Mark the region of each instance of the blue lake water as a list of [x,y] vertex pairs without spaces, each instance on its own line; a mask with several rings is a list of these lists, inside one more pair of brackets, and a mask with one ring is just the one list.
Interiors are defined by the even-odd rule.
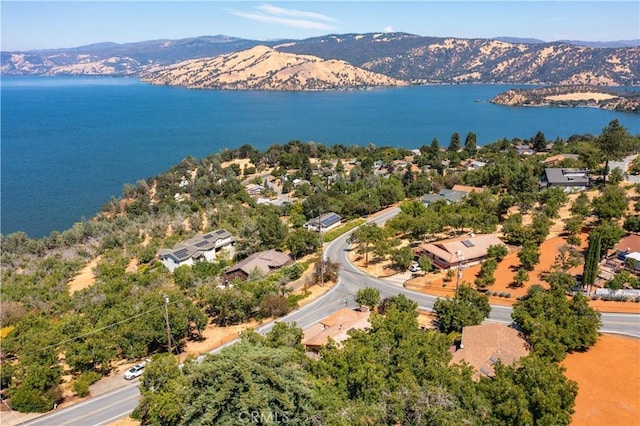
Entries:
[[259,149],[291,140],[314,141],[330,145],[337,143],[415,148],[428,143],[435,137],[446,147],[453,132],[458,132],[463,140],[469,130],[477,133],[479,145],[503,138],[530,138],[540,129],[548,139],[586,133],[598,134],[615,117],[634,134],[640,134],[640,116],[586,108],[520,108],[492,105],[486,101],[512,86],[499,85],[428,86],[344,92],[207,91],[151,86],[132,79],[64,77],[2,77],[1,85],[1,233],[23,231],[34,237],[46,235],[53,230],[64,230],[83,217],[92,217],[112,195],[120,197],[123,185],[161,173],[188,155],[200,158],[225,148],[233,148],[248,143]]

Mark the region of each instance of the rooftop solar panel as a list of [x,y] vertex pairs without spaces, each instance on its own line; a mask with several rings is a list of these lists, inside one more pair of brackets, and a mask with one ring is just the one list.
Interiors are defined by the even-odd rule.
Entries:
[[472,241],[468,240],[464,240],[463,242],[462,240],[462,244],[466,247],[474,247],[474,245]]
[[175,252],[175,255],[179,257],[183,257],[187,254],[189,250],[185,248],[186,249],[181,249]]

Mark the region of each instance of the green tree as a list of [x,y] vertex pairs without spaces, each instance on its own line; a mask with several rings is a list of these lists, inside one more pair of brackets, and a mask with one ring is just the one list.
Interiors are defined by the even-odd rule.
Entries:
[[628,200],[624,189],[614,185],[610,185],[605,188],[601,196],[596,198],[592,201],[595,213],[601,220],[617,219],[623,216],[628,207]]
[[584,351],[594,344],[598,338],[598,330],[601,324],[600,314],[588,305],[588,299],[578,292],[572,299],[567,298],[564,288],[556,287],[546,291],[541,287],[535,284],[529,290],[525,298],[514,303],[512,317],[517,326],[522,330],[527,340],[531,345],[534,353],[554,361],[559,361],[565,358],[567,352]]
[[623,226],[624,229],[630,232],[640,232],[640,216],[635,215],[637,216],[630,216],[626,217]]
[[609,162],[611,161],[620,160],[629,153],[631,148],[630,137],[627,129],[619,123],[618,119],[614,119],[604,128],[601,133],[596,139],[596,144],[604,156],[605,162],[605,166],[603,174],[603,182],[606,182],[606,177],[609,172]]
[[574,201],[571,208],[571,212],[575,215],[578,215],[583,217],[587,216],[591,214],[591,204],[587,195],[582,191]]
[[151,363],[147,365],[140,384],[141,398],[138,408],[134,411],[134,416],[140,418],[144,424],[157,425],[177,425],[181,424],[184,403],[183,399],[184,395],[182,391],[185,385],[176,359],[171,354],[163,354],[154,357]]
[[303,369],[301,354],[294,349],[285,347],[276,348],[260,345],[247,341],[241,341],[216,355],[208,356],[201,364],[191,363],[183,368],[187,385],[184,390],[181,424],[237,424],[255,418],[259,424],[270,424],[284,418],[294,420],[301,423],[312,415],[310,409],[313,396],[310,375]]
[[558,217],[558,212],[561,206],[569,200],[567,193],[560,187],[551,187],[544,190],[538,194],[538,200],[545,215],[550,218],[554,218]]
[[568,380],[563,373],[565,368],[536,356],[529,356],[522,359],[515,366],[505,366],[499,362],[495,367],[495,376],[491,378],[482,378],[479,385],[482,394],[488,398],[491,408],[487,419],[483,419],[484,424],[499,424],[566,425],[570,424],[578,388],[575,382]]
[[287,235],[284,245],[288,248],[294,260],[307,254],[316,252],[320,246],[320,239],[317,232],[313,232],[303,228],[299,228]]
[[604,221],[595,228],[594,231],[600,233],[601,237],[601,253],[600,258],[604,255],[617,244],[620,239],[625,235],[625,231],[613,221]]
[[369,307],[371,310],[375,307],[380,303],[380,292],[378,289],[370,287],[365,287],[357,291],[355,301],[360,305]]
[[429,154],[432,156],[436,156],[439,154],[440,150],[440,146],[439,142],[437,138],[433,138],[429,147]]
[[257,230],[261,243],[262,249],[280,248],[282,247],[288,234],[288,230],[285,224],[280,219],[278,212],[271,208],[262,208],[257,211],[258,215],[256,219]]
[[433,268],[433,266],[430,258],[426,256],[420,256],[418,259],[418,264],[421,270],[425,272],[430,272]]
[[355,243],[358,244],[358,251],[364,254],[365,258],[365,267],[368,267],[369,257],[369,246],[385,239],[384,231],[375,223],[368,223],[361,226],[354,231],[352,233],[348,240],[351,244]]
[[543,132],[539,131],[538,131],[534,137],[533,140],[532,144],[532,148],[537,152],[543,152],[547,150],[547,141]]
[[491,309],[487,296],[474,290],[468,286],[464,285],[459,288],[455,298],[437,299],[434,305],[434,311],[436,314],[437,327],[442,333],[461,332],[463,327],[467,326],[480,324],[483,320],[489,316]]
[[482,289],[495,283],[495,279],[494,274],[497,267],[497,263],[496,259],[492,258],[488,258],[483,262],[480,270],[474,282],[475,282],[477,288]]
[[518,253],[518,257],[520,260],[522,267],[531,272],[538,263],[539,263],[540,259],[540,248],[535,242],[531,241],[525,241],[521,249]]
[[460,136],[458,132],[454,132],[451,136],[450,141],[450,143],[447,149],[447,151],[451,153],[456,152],[457,152],[461,149]]
[[490,258],[496,259],[497,262],[501,262],[508,253],[508,250],[506,246],[502,244],[497,244],[499,245],[493,245],[488,247],[487,252],[487,256]]
[[304,336],[303,330],[301,328],[297,327],[295,323],[288,324],[283,322],[275,322],[273,328],[267,333],[265,341],[266,345],[275,348],[293,348],[301,351],[304,349],[302,345],[302,340]]
[[515,275],[514,276],[513,281],[513,285],[516,287],[522,287],[524,283],[524,282],[529,280],[529,276],[528,272],[525,268],[521,267],[519,268],[518,268]]
[[599,267],[601,249],[602,235],[598,232],[592,231],[589,236],[589,244],[584,264],[582,284],[583,284],[584,288],[591,288],[595,282],[595,277],[596,279]]
[[471,157],[475,156],[475,155],[477,151],[477,137],[475,133],[471,132],[469,132],[466,137],[465,142],[464,149],[468,154]]
[[405,246],[398,249],[392,250],[391,254],[391,258],[395,266],[400,270],[406,270],[411,264],[413,260],[414,255],[410,247]]
[[531,235],[531,240],[536,243],[540,244],[545,241],[545,240],[549,234],[552,222],[550,218],[543,212],[536,212],[533,216],[531,227],[532,232]]

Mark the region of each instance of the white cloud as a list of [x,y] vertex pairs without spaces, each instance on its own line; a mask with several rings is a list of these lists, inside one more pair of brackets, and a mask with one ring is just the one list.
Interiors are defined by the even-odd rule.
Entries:
[[391,25],[387,25],[386,27],[385,25],[384,32],[388,33],[390,32],[394,32],[394,30],[392,26]]
[[281,15],[298,18],[305,18],[315,20],[331,22],[335,20],[329,16],[318,13],[302,11],[290,9],[286,9],[268,4],[263,4],[254,8],[271,15]]
[[291,27],[322,30],[331,30],[335,28],[328,23],[335,21],[333,18],[319,13],[303,11],[291,9],[287,9],[267,4],[263,4],[254,8],[258,12],[248,12],[232,9],[227,11],[234,15],[261,22],[279,24]]

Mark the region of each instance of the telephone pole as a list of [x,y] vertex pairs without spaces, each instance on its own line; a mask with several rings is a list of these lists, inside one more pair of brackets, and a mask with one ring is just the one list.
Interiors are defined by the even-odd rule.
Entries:
[[163,294],[164,298],[165,306],[165,319],[167,332],[167,336],[168,352],[172,355],[171,335],[170,325],[169,321],[168,310],[169,297],[165,294]]

